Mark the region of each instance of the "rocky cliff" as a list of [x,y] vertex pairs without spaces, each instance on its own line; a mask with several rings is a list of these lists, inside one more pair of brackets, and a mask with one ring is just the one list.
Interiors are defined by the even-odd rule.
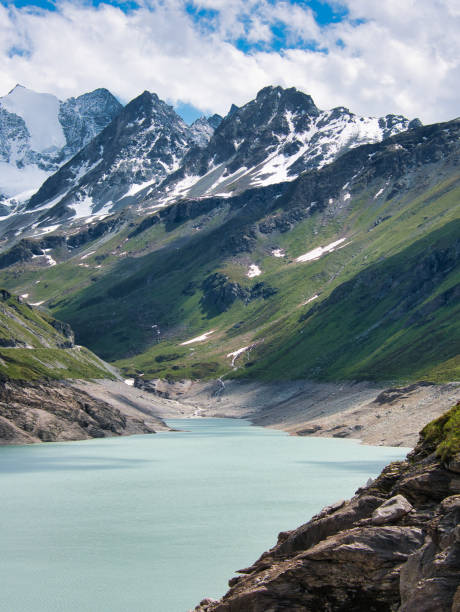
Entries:
[[358,491],[351,500],[339,502],[324,509],[307,523],[293,531],[280,533],[277,544],[250,567],[239,571],[242,576],[231,579],[229,592],[219,601],[204,599],[194,612],[275,612],[283,610],[291,612],[362,612],[459,612],[460,605],[460,403],[449,412],[425,427],[418,445],[405,461],[391,464],[385,468],[377,479]]
[[138,411],[138,414],[124,414],[123,411],[101,400],[93,398],[84,391],[76,388],[65,382],[47,381],[8,381],[0,383],[0,445],[77,440],[135,434],[155,433],[155,431],[168,429],[165,423],[151,414]]

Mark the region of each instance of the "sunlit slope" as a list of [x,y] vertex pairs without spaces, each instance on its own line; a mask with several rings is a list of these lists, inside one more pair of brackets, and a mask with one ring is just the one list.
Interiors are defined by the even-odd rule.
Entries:
[[67,378],[105,378],[113,376],[103,363],[87,349],[74,345],[72,331],[69,326],[30,306],[21,299],[4,290],[0,290],[0,377],[4,380],[8,378],[26,380],[44,378],[62,379]]
[[460,375],[460,273],[458,263],[460,251],[460,221],[453,221],[381,262],[372,264],[335,288],[328,297],[295,319],[281,332],[272,328],[270,338],[257,352],[257,359],[250,368],[252,376],[269,379],[309,377],[333,380],[343,379],[392,380],[426,379],[435,380],[457,379]]
[[145,378],[241,376],[270,380],[291,378],[408,380],[416,378],[458,379],[458,288],[460,174],[459,165],[459,121],[407,131],[380,144],[358,147],[322,170],[306,173],[294,182],[250,191],[235,198],[214,198],[181,202],[145,219],[127,218],[115,231],[61,255],[56,266],[37,269],[18,264],[1,272],[0,278],[7,286],[30,292],[32,299],[44,300],[57,316],[73,325],[79,341],[109,360],[118,362],[128,374],[143,373]]

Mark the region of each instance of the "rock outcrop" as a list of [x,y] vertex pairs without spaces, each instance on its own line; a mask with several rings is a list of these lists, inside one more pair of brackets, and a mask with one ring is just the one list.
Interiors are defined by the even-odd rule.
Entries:
[[166,425],[161,419],[139,413],[138,417],[125,414],[120,410],[103,401],[95,399],[83,391],[77,389],[64,382],[44,381],[36,382],[8,381],[0,383],[0,445],[4,445],[77,440],[135,434],[155,433],[156,430],[167,429]]
[[203,296],[200,302],[203,309],[210,315],[223,312],[229,308],[236,300],[240,300],[247,304],[257,298],[267,299],[277,293],[276,289],[263,282],[259,282],[250,288],[242,287],[239,283],[233,282],[226,276],[218,272],[211,275],[204,280],[202,284]]
[[419,444],[406,461],[389,464],[377,479],[358,491],[352,499],[326,508],[304,525],[291,532],[280,533],[277,544],[250,567],[239,571],[242,576],[231,579],[229,592],[219,601],[205,599],[195,608],[195,612],[320,612],[391,612],[460,612],[460,480],[458,468],[460,403],[446,417],[442,417],[424,429]]

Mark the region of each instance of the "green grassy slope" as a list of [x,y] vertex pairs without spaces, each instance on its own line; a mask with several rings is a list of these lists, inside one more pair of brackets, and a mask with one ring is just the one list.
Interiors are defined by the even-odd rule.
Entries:
[[54,379],[75,378],[103,378],[112,377],[111,373],[97,357],[84,347],[74,346],[72,332],[68,326],[35,309],[4,290],[0,290],[0,378],[5,379],[20,379],[24,380],[50,378]]
[[448,461],[460,453],[460,404],[458,404],[439,418],[427,424],[421,433],[421,436],[430,450],[435,450],[437,455],[444,461]]
[[297,378],[303,376],[330,379],[404,380],[419,379],[442,380],[460,377],[460,269],[458,265],[460,250],[460,221],[452,221],[396,254],[378,263],[372,264],[339,286],[317,306],[313,306],[298,318],[288,333],[273,333],[271,340],[258,350],[258,360],[252,367],[251,375],[263,378]]
[[[268,380],[292,378],[404,380],[423,378],[446,380],[458,378],[459,329],[458,322],[460,164],[460,123],[452,123],[409,131],[382,144],[360,147],[318,172],[307,173],[291,184],[248,193],[236,198],[179,204],[160,213],[155,223],[136,233],[129,223],[113,234],[72,251],[63,263],[50,268],[17,265],[0,272],[0,283],[28,292],[33,300],[46,300],[53,313],[76,329],[78,341],[122,367],[128,375],[142,372],[147,377],[188,377],[243,376]],[[308,262],[296,262],[298,256],[343,238],[338,249]],[[228,353],[255,343],[255,347],[239,356],[233,369]],[[211,331],[205,341],[182,345],[187,340]],[[251,265],[257,265],[262,273],[253,279],[246,276]],[[273,249],[283,249],[285,257],[274,257]]]

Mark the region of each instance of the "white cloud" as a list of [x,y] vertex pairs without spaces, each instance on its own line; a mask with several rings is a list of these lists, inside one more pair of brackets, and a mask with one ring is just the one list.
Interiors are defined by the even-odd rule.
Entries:
[[[19,82],[31,88],[66,97],[105,85],[125,102],[147,88],[173,103],[180,101],[191,103],[204,111],[225,113],[232,102],[242,104],[252,98],[260,88],[268,84],[295,86],[310,94],[322,109],[344,104],[360,114],[402,113],[410,117],[419,116],[426,122],[450,119],[460,114],[457,91],[460,74],[460,12],[458,0],[342,0],[339,5],[348,7],[350,19],[324,28],[319,27],[311,10],[303,5],[291,6],[287,1],[249,0],[195,0],[195,8],[208,11],[206,22],[197,22],[186,12],[183,0],[146,0],[141,8],[127,14],[114,6],[103,4],[96,8],[79,2],[60,2],[55,12],[0,7],[0,96]],[[273,25],[281,25],[289,46],[305,42],[304,48],[292,48],[277,52],[270,49]],[[242,38],[254,48],[246,53],[239,49],[236,42]],[[306,48],[312,42],[325,53]]]

